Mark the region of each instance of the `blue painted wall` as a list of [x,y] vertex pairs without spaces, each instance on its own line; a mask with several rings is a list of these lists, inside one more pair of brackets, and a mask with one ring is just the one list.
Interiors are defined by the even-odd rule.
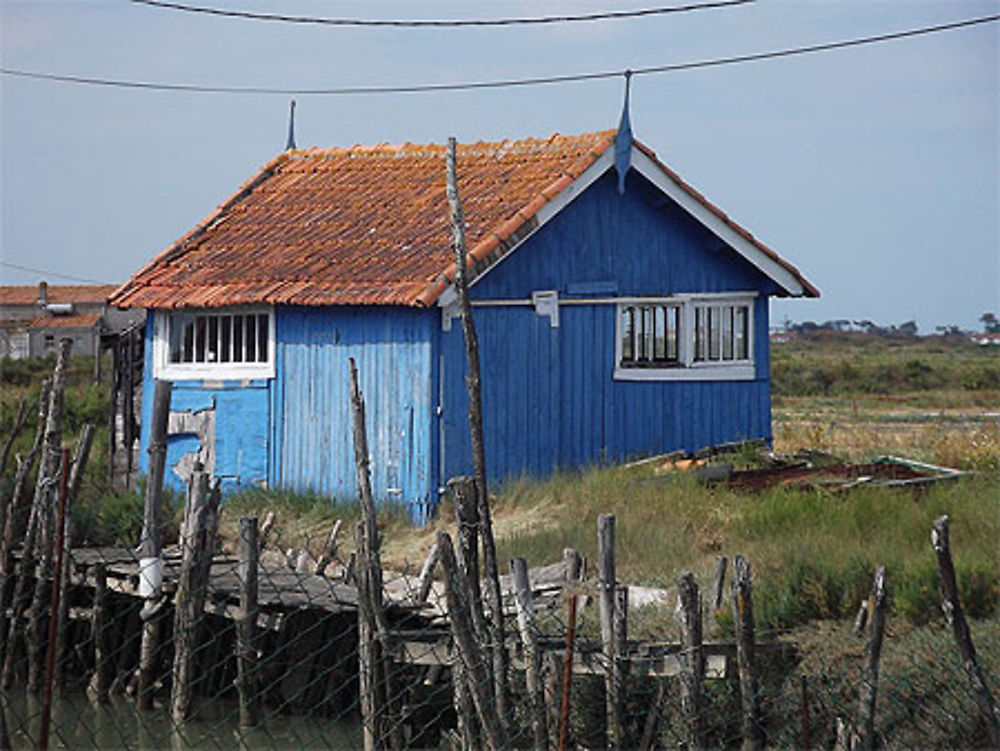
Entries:
[[[171,400],[171,412],[198,412],[214,408],[216,429],[214,434],[215,476],[221,478],[225,492],[266,485],[268,478],[268,456],[267,443],[271,381],[263,379],[244,381],[213,381],[187,380],[174,382]],[[147,316],[139,468],[142,473],[148,472],[149,427],[151,422],[153,387],[152,372],[153,342],[153,315]],[[173,471],[184,454],[197,452],[201,443],[197,434],[186,433],[168,436],[165,484],[178,492],[185,492],[185,481]]]
[[377,499],[406,503],[415,521],[422,522],[437,500],[436,445],[432,431],[436,418],[436,362],[431,349],[440,317],[437,311],[372,306],[320,308],[284,307],[277,310],[278,372],[272,402],[275,418],[272,424],[273,486],[314,491],[336,497],[357,498],[357,484],[352,433],[353,420],[349,400],[349,357],[355,357],[366,405],[373,491]]
[[[533,290],[555,289],[561,298],[645,295],[700,292],[759,291],[753,316],[756,377],[753,381],[695,381],[641,382],[613,380],[616,306],[607,304],[561,306],[559,328],[527,306],[475,307],[483,374],[484,408],[488,471],[494,480],[522,474],[546,475],[559,466],[580,466],[681,449],[691,450],[750,438],[771,439],[767,295],[775,291],[774,284],[635,173],[630,172],[625,197],[616,194],[614,173],[608,173],[536,233],[526,244],[473,286],[472,300],[529,299]],[[470,471],[464,350],[460,325],[441,335],[444,390],[442,477]]]

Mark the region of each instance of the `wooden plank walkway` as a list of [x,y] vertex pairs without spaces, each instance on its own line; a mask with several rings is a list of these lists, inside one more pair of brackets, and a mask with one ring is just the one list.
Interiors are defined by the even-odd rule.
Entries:
[[[354,586],[321,576],[296,572],[284,566],[261,563],[259,577],[259,626],[271,630],[279,630],[284,619],[291,612],[314,609],[332,613],[355,612],[357,604],[357,591]],[[71,551],[71,584],[75,586],[94,586],[93,571],[96,563],[104,562],[107,568],[108,590],[139,598],[139,557],[132,549],[110,547],[106,548],[76,548]],[[206,612],[234,620],[239,615],[239,594],[238,561],[235,556],[219,554],[214,557],[210,571],[209,590],[206,600]],[[164,571],[163,592],[171,597],[176,591],[181,565],[181,552],[177,547],[164,550]],[[84,609],[76,609],[74,614],[85,615]]]

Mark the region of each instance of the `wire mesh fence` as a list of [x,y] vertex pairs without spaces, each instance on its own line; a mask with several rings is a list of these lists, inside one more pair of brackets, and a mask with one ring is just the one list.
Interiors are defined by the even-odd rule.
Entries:
[[[195,467],[177,540],[167,539],[154,483],[146,489],[147,515],[138,548],[74,546],[67,513],[87,451],[62,449],[52,417],[59,408],[54,396],[39,414],[35,452],[43,457],[34,487],[18,481],[4,505],[0,590],[0,748],[501,748],[940,748],[997,746],[997,671],[1000,667],[1000,625],[995,619],[971,624],[977,655],[955,649],[960,629],[889,627],[882,638],[874,587],[868,626],[838,623],[764,635],[754,632],[750,563],[736,557],[732,587],[724,588],[725,564],[708,583],[683,575],[674,589],[652,591],[622,584],[615,576],[614,517],[599,518],[597,559],[590,568],[571,550],[559,562],[529,570],[521,558],[498,572],[482,554],[492,533],[482,491],[471,477],[454,480],[455,535],[439,532],[420,572],[389,571],[380,562],[381,535],[366,481],[368,451],[358,450],[361,522],[334,522],[320,551],[282,549],[273,533],[275,516],[240,518],[237,535],[219,536],[220,521],[228,512],[211,477]],[[950,624],[965,623],[956,600],[947,607]],[[364,432],[363,405],[357,405],[356,441]],[[150,442],[153,472],[158,443],[155,429]],[[59,364],[50,393],[59,393]]]
[[[191,651],[190,712],[181,718],[174,711],[178,672],[181,549],[177,545],[164,548],[164,597],[155,617],[160,623],[148,709],[142,709],[138,689],[146,603],[138,588],[140,558],[131,549],[75,549],[69,554],[65,646],[39,639],[45,650],[56,649],[50,746],[70,748],[363,748],[367,726],[374,748],[488,747],[488,738],[475,712],[464,711],[454,686],[470,673],[454,637],[441,571],[421,603],[422,577],[385,571],[384,586],[388,633],[370,637],[386,645],[384,709],[377,719],[362,714],[356,575],[349,552],[337,552],[323,573],[264,545],[258,570],[258,608],[252,642],[249,694],[239,694],[242,577],[238,549],[215,549]],[[599,585],[594,575],[568,583],[559,564],[529,572],[536,645],[533,659],[519,635],[514,577],[504,576],[505,641],[509,658],[509,713],[502,725],[509,747],[537,747],[535,689],[541,688],[546,747],[595,748],[737,747],[743,745],[742,701],[735,646],[722,626],[706,615],[698,704],[692,705],[683,675],[692,651],[684,647],[679,614],[671,608],[629,609],[629,619],[643,619],[642,634],[660,631],[662,639],[626,638],[624,652],[616,656],[620,729],[611,742],[606,677],[610,669],[600,634]],[[801,631],[771,635],[757,643],[760,742],[767,747],[849,748],[864,683],[865,643],[845,621],[803,636]],[[891,630],[878,679],[874,746],[890,748],[990,747],[989,725],[978,706],[949,631],[945,627]],[[26,688],[33,655],[25,632],[36,615],[28,610],[8,633],[3,645],[12,669],[2,697],[10,748],[38,748],[46,691]],[[974,624],[979,659],[994,693],[1000,649],[995,622]],[[578,600],[569,684],[565,683],[569,599]],[[526,674],[530,658],[539,667],[534,687]],[[37,625],[48,633],[49,608],[44,606]],[[245,701],[254,707],[252,716],[240,717]],[[488,658],[482,658],[482,675],[489,675]],[[482,639],[480,657],[493,645]]]

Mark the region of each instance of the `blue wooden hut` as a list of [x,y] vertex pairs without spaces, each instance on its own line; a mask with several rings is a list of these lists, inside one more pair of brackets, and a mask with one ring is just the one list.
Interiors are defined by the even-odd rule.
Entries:
[[[148,308],[142,447],[147,447],[152,378],[173,380],[167,475],[179,484],[197,458],[232,488],[266,486],[353,497],[356,493],[348,393],[348,356],[356,358],[366,399],[374,491],[380,499],[406,504],[417,523],[432,513],[446,478],[470,471],[464,350],[456,300],[443,145],[385,145],[286,151],[267,164],[208,217],[132,277],[111,298],[117,306]],[[520,475],[544,476],[555,469],[752,439],[770,439],[768,299],[777,296],[815,296],[819,293],[796,269],[718,209],[624,130],[458,146],[458,186],[466,215],[471,300],[480,341],[488,474],[497,479]]]

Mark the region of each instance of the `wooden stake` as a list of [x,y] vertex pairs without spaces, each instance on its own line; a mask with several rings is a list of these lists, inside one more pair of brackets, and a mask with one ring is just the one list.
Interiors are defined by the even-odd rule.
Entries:
[[[373,654],[372,671],[376,700],[371,721],[376,731],[384,731],[392,749],[402,749],[403,742],[398,704],[401,697],[393,691],[388,621],[384,610],[382,571],[380,561],[380,537],[377,526],[376,511],[370,481],[369,452],[367,440],[365,402],[359,386],[358,374],[354,358],[349,358],[350,393],[353,413],[353,433],[356,467],[362,516],[362,534],[357,547],[359,601],[363,596],[367,601],[365,617],[369,618],[368,625],[378,645]],[[374,743],[379,744],[381,732],[376,732]]]
[[240,727],[247,728],[256,724],[258,707],[256,625],[258,614],[258,585],[259,545],[257,516],[244,516],[239,519],[239,558],[240,610],[236,625],[237,633],[237,691],[239,699]]
[[438,532],[437,541],[441,554],[441,562],[445,575],[445,588],[449,620],[454,638],[467,680],[466,684],[474,703],[479,721],[489,747],[496,750],[509,748],[507,734],[489,690],[490,679],[482,653],[476,642],[468,606],[464,599],[464,590],[459,581],[459,570],[450,536],[444,532]]
[[219,486],[209,490],[209,475],[201,470],[192,474],[189,496],[182,533],[182,560],[175,598],[173,680],[171,694],[171,716],[175,724],[183,724],[190,716],[195,678],[195,654],[198,648],[200,626],[204,617],[204,607],[218,523]]
[[518,626],[524,653],[525,670],[534,741],[536,751],[547,751],[547,740],[548,732],[544,686],[541,679],[541,661],[538,645],[538,636],[532,595],[529,582],[527,564],[524,558],[517,557],[510,561],[516,603]]
[[621,748],[622,736],[620,682],[618,676],[614,631],[616,574],[615,569],[615,515],[599,515],[598,523],[599,604],[603,653],[606,665],[605,681],[607,730],[609,747]]
[[496,646],[490,643],[491,632],[486,623],[480,583],[479,560],[479,518],[476,485],[475,478],[462,476],[450,479],[448,485],[452,492],[456,516],[459,569],[477,640],[488,656],[486,666],[491,676],[490,691],[495,691],[492,672],[494,663],[492,653]]
[[763,747],[763,739],[759,719],[760,715],[755,656],[755,630],[752,599],[751,570],[750,563],[737,554],[734,560],[732,590],[732,599],[737,648],[737,656],[742,706],[741,719],[744,751],[756,751]]
[[449,137],[446,158],[446,190],[450,208],[450,216],[456,260],[455,267],[455,286],[458,294],[467,360],[466,378],[471,444],[476,485],[486,582],[486,604],[492,645],[492,668],[498,712],[505,724],[509,724],[508,654],[505,646],[504,623],[498,565],[489,504],[483,427],[481,377],[477,335],[467,289],[465,222],[457,187],[456,142],[455,137]]
[[[31,411],[29,398],[22,398],[19,403],[17,413],[12,427],[0,451],[0,478],[4,475],[11,450],[14,443],[26,424]],[[4,507],[1,511],[5,510],[7,506],[5,501]],[[0,515],[0,519],[4,518]]]
[[[139,548],[141,589],[147,590],[141,618],[142,626],[136,705],[142,711],[153,707],[153,689],[159,661],[160,623],[162,603],[160,603],[162,576],[160,513],[166,457],[166,446],[172,383],[168,381],[155,380],[152,416],[150,426],[148,474],[144,502],[143,528]],[[126,419],[132,413],[126,408]],[[126,448],[131,455],[131,444]],[[132,367],[130,357],[128,367]]]
[[722,607],[724,595],[724,584],[728,560],[726,556],[717,556],[715,573],[713,585],[713,609],[717,611]]
[[42,659],[41,633],[50,571],[54,552],[52,543],[55,490],[58,480],[62,449],[63,392],[65,387],[66,369],[73,340],[64,337],[61,341],[54,373],[41,460],[38,472],[33,509],[36,519],[37,550],[39,555],[35,576],[36,582],[25,636],[29,654],[28,673],[28,690],[37,694],[42,688]]
[[679,579],[679,597],[683,613],[682,630],[683,653],[681,683],[682,701],[687,721],[687,747],[691,749],[705,748],[702,689],[702,678],[704,674],[704,657],[702,643],[702,603],[698,587],[691,572],[685,572]]
[[377,688],[378,684],[376,668],[378,660],[378,648],[374,632],[374,618],[371,612],[371,600],[367,590],[369,584],[366,555],[361,551],[365,545],[365,523],[361,521],[356,524],[357,557],[364,562],[355,573],[358,592],[359,674],[359,693],[362,724],[364,751],[374,751],[382,735],[380,725],[382,717],[381,707],[377,697]]
[[439,560],[439,549],[435,541],[430,549],[419,574],[416,595],[414,600],[414,604],[422,604],[426,602],[429,596],[433,581],[433,576],[434,570]]
[[49,615],[47,648],[45,652],[45,676],[42,713],[39,736],[39,747],[41,751],[48,751],[51,719],[54,674],[55,670],[57,624],[60,603],[61,589],[58,583],[61,579],[63,560],[63,536],[67,511],[66,506],[68,492],[70,455],[68,448],[63,448],[61,454],[61,471],[57,510],[55,520],[56,528],[54,574]]
[[108,606],[107,574],[106,565],[102,560],[95,564],[93,573],[95,584],[91,626],[94,654],[94,672],[90,684],[91,694],[100,704],[108,701],[113,669],[110,633],[110,621],[107,610]]
[[[575,591],[571,589],[567,601],[567,620],[566,643],[563,666],[563,680],[561,696],[558,751],[566,751],[570,738],[569,730],[573,656],[575,645],[575,639],[577,596]],[[568,548],[563,550],[566,564],[566,579],[568,587],[575,586],[575,582],[580,578],[582,563],[580,555],[574,550]]]
[[334,523],[324,545],[314,571],[316,575],[323,576],[327,567],[337,556],[337,540],[343,521],[342,519],[337,519]]
[[[24,513],[26,506],[30,474],[43,442],[49,402],[48,398],[50,382],[47,378],[41,385],[33,444],[25,458],[17,456],[18,466],[4,521],[2,537],[0,541],[0,603],[7,604],[7,596],[13,584],[15,568],[13,554],[14,540],[18,538],[24,525]],[[18,567],[20,572],[11,605],[13,616],[12,623],[16,623],[20,615],[22,595],[25,585],[26,559],[31,559],[34,536],[32,532],[24,535],[22,546],[22,560]],[[5,657],[9,640],[14,640],[15,630],[9,628],[6,616],[7,607],[0,607],[0,661],[5,662],[0,682],[6,691],[10,688]]]
[[991,744],[994,748],[1000,748],[1000,713],[980,667],[959,597],[957,582],[950,550],[949,529],[949,516],[943,515],[934,522],[931,533],[931,538],[937,559],[943,612],[951,627],[962,662],[984,721],[988,727]]
[[877,566],[871,596],[873,605],[871,623],[871,633],[866,645],[866,673],[861,688],[859,700],[859,713],[858,730],[860,735],[859,742],[861,749],[869,750],[875,747],[874,721],[881,651],[885,628],[886,608],[885,566]]
[[95,425],[87,423],[82,428],[73,457],[66,498],[66,511],[63,516],[62,543],[62,558],[61,575],[57,578],[60,591],[56,638],[55,686],[60,690],[64,689],[67,652],[67,635],[69,619],[69,593],[72,539],[71,510],[75,506],[81,487],[95,432]]

